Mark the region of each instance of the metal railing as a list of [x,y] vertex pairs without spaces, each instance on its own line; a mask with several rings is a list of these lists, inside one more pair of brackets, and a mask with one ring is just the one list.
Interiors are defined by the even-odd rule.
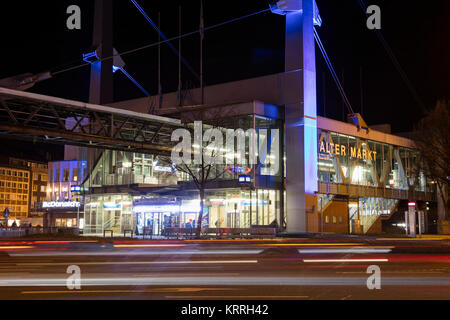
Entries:
[[384,188],[365,186],[353,185],[339,184],[333,183],[319,182],[318,189],[318,193],[327,194],[343,195],[355,197],[370,197],[391,199],[406,200],[415,200],[432,201],[436,201],[436,197],[435,193],[428,193],[419,191],[411,190],[404,190]]
[[8,238],[23,237],[31,235],[52,234],[78,235],[81,233],[78,228],[51,227],[44,227],[46,228],[40,227],[12,227],[10,228],[0,228],[0,238]]

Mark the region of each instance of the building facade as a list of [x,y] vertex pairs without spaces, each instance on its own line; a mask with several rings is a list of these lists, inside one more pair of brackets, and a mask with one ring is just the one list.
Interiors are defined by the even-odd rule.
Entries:
[[43,209],[45,213],[44,218],[44,227],[73,228],[78,226],[82,229],[83,225],[83,209],[84,203],[81,194],[81,186],[86,176],[86,161],[66,161],[50,162],[48,166],[48,178],[46,199],[40,205]]
[[9,227],[16,221],[16,224],[20,224],[20,220],[28,217],[29,213],[30,204],[31,170],[27,169],[4,165],[0,165],[0,211],[3,213],[7,208],[11,215],[7,218]]
[[47,193],[46,191],[47,185],[48,164],[46,163],[39,162],[15,158],[9,158],[9,164],[15,167],[29,168],[31,172],[30,179],[31,183],[30,194],[30,200],[29,217],[42,218],[44,213],[40,204],[46,199]]
[[6,164],[0,166],[0,211],[4,212],[7,207],[10,213],[8,224],[16,223],[16,225],[31,223],[34,225],[42,225],[42,221],[43,211],[40,203],[45,200],[46,196],[47,174],[47,164],[30,160],[14,158],[8,158],[2,161]]
[[[358,122],[346,123],[318,117],[317,113],[315,29],[322,23],[315,0],[304,0],[285,3],[271,7],[273,13],[286,15],[284,72],[257,78],[193,89],[188,92],[175,92],[153,97],[115,103],[114,107],[148,114],[149,105],[160,106],[154,110],[161,116],[180,118],[187,128],[195,121],[205,120],[204,114],[209,112],[215,116],[205,118],[207,124],[215,119],[226,119],[233,123],[223,124],[224,129],[254,129],[254,136],[244,141],[249,148],[247,156],[260,156],[261,137],[269,151],[272,145],[265,129],[277,128],[280,134],[278,154],[265,153],[263,163],[215,166],[216,179],[207,184],[202,225],[207,226],[246,227],[268,225],[277,226],[291,234],[307,232],[368,233],[381,232],[383,222],[402,210],[403,202],[410,200],[425,204],[435,200],[434,187],[417,169],[417,159],[413,141],[367,128],[363,130]],[[88,151],[84,150],[77,159],[87,160],[87,178],[81,187],[85,193],[85,233],[100,233],[107,230],[118,232],[132,231],[159,234],[168,226],[194,227],[198,224],[199,194],[191,178],[162,163],[156,154],[145,155],[113,151]],[[147,142],[143,127],[135,132],[135,141]],[[91,82],[91,94],[101,92],[99,83]],[[159,129],[152,132],[150,142],[161,137]],[[91,76],[98,77],[99,71],[92,68]]]
[[[418,201],[424,209],[429,208],[427,203],[435,201],[434,185],[417,170],[418,154],[411,140],[375,130],[362,130],[353,124],[318,117],[317,140],[317,169],[316,192],[308,210],[304,213],[308,232],[328,232],[350,234],[382,233],[382,221],[391,219],[394,214],[401,212],[405,201],[412,200]],[[87,176],[80,188],[85,191],[84,218],[84,234],[101,234],[106,230],[111,230],[115,233],[134,232],[161,235],[166,227],[197,227],[200,208],[199,191],[193,182],[192,177],[176,170],[166,163],[158,155],[129,153],[120,151],[97,150],[86,164]],[[286,213],[286,180],[290,177],[286,168],[286,147],[284,136],[283,108],[255,101],[247,103],[229,104],[207,108],[216,119],[218,109],[225,120],[222,124],[225,129],[254,129],[256,134],[251,138],[247,136],[245,142],[246,146],[257,145],[259,153],[262,141],[267,144],[266,160],[258,164],[246,163],[215,165],[211,181],[207,183],[202,223],[203,227],[247,228],[254,226],[274,226],[286,231],[290,220]],[[197,116],[194,108],[176,116],[189,125]],[[279,148],[273,148],[274,140],[263,136],[275,129],[281,134],[278,140]]]

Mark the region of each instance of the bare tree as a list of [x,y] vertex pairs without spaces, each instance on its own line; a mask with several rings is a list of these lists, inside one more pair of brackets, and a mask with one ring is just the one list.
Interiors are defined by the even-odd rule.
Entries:
[[[194,146],[193,155],[199,157],[200,161],[189,163],[184,162],[176,164],[171,157],[159,157],[159,161],[171,167],[177,172],[186,174],[193,183],[199,192],[200,202],[200,208],[196,232],[196,237],[200,238],[203,220],[207,184],[213,183],[223,178],[227,171],[226,161],[225,159],[226,155],[223,151],[223,141],[209,141],[210,144],[216,144],[216,147],[208,150],[206,145],[198,146]],[[195,114],[191,120],[194,119],[198,121],[202,120],[202,136],[205,129],[222,131],[230,125],[230,119],[225,117],[223,113],[220,109],[211,109],[206,112],[200,112]],[[187,127],[193,137],[196,131],[190,126]]]
[[417,146],[420,152],[420,170],[430,179],[436,183],[442,201],[445,207],[445,218],[449,219],[449,206],[447,193],[450,173],[450,103],[444,100],[438,102],[435,108],[428,112],[420,122],[414,136]]

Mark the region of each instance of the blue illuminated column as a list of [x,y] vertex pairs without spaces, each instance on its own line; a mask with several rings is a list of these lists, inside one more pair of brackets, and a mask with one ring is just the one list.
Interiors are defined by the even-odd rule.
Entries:
[[284,90],[286,131],[286,183],[287,201],[286,205],[287,223],[287,232],[292,234],[310,231],[319,231],[313,226],[319,224],[310,220],[308,224],[307,215],[316,216],[317,208],[317,198],[316,193],[318,189],[317,164],[317,124],[316,91],[315,43],[314,34],[314,23],[320,24],[320,19],[314,0],[286,0],[279,3],[279,7],[286,16],[286,40]]
[[[109,0],[95,0],[95,10],[93,28],[93,34],[92,51],[83,55],[83,60],[87,62],[91,63],[90,83],[89,96],[89,103],[101,105],[108,104],[113,102],[113,59],[100,60],[113,56],[113,1]],[[90,157],[97,157],[92,152],[88,152],[87,148],[72,146],[65,146],[65,160],[86,160]]]
[[[114,56],[113,55],[113,1],[109,0],[95,0],[95,11],[93,37],[93,46],[97,53],[98,58],[102,59]],[[89,102],[95,104],[107,104],[113,102],[113,59],[106,59],[106,60],[95,62],[91,64],[91,73]]]

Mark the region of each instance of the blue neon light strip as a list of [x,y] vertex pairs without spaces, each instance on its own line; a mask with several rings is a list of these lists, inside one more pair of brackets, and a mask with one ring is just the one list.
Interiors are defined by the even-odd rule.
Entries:
[[101,59],[97,56],[97,52],[95,51],[90,53],[84,54],[83,55],[83,61],[90,63],[94,63],[100,60]]
[[122,68],[119,68],[123,73],[125,75],[142,91],[145,95],[150,96],[151,96],[135,79]]

